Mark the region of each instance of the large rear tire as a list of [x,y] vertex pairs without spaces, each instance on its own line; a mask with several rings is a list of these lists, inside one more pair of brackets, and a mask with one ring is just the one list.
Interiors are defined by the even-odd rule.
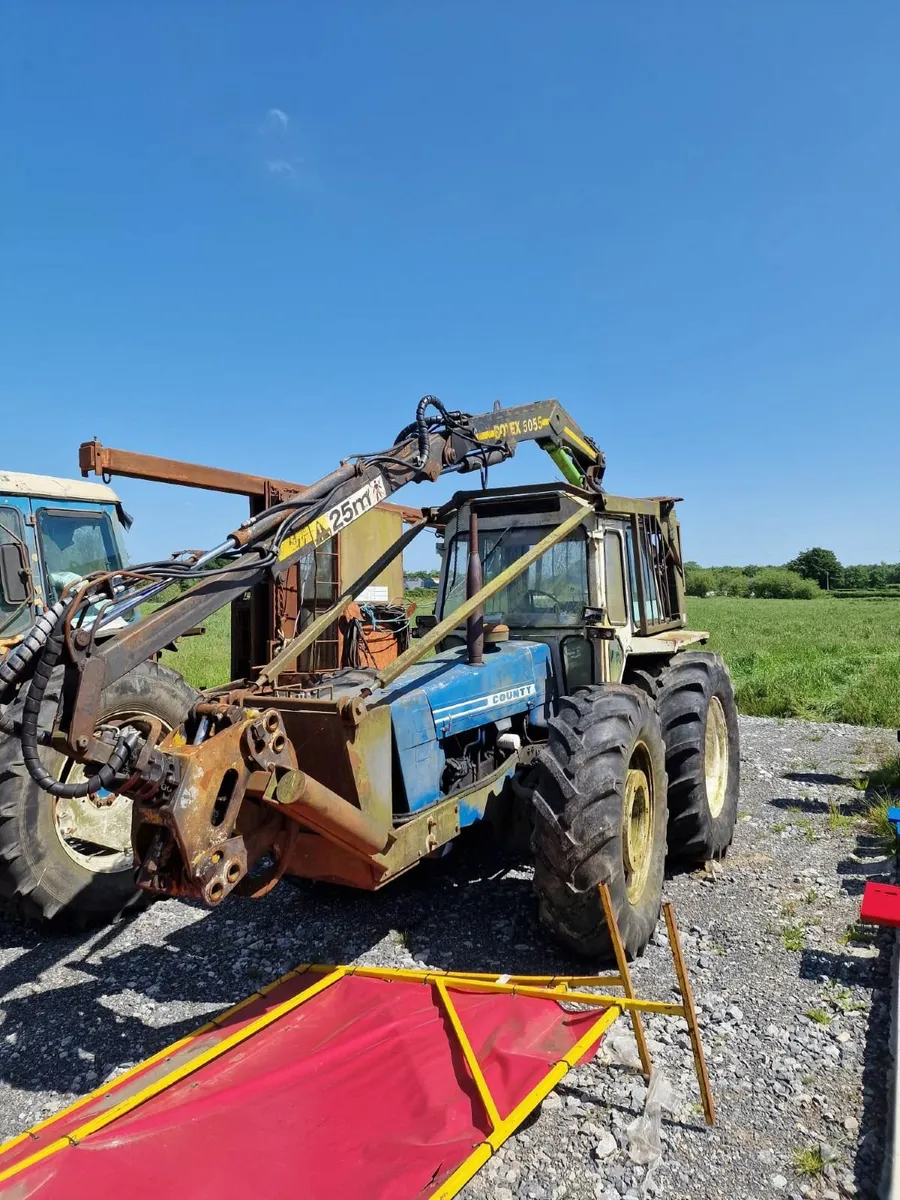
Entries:
[[[28,775],[17,738],[0,736],[0,897],[11,903],[21,916],[63,932],[108,923],[147,904],[147,894],[133,886],[131,847],[131,802],[126,797],[105,797],[111,803],[100,808],[89,799],[59,800],[43,791]],[[179,725],[199,696],[176,672],[148,661],[108,686],[101,695],[100,724],[130,724],[147,729],[149,717],[161,720],[164,732]],[[41,749],[42,761],[55,777],[74,782],[82,776],[82,767],[53,750]],[[46,698],[58,696],[60,672],[52,677]]]
[[641,955],[654,931],[660,911],[666,849],[666,781],[663,743],[659,721],[650,698],[637,688],[618,684],[588,686],[561,700],[559,714],[551,720],[548,743],[538,760],[534,804],[535,887],[538,894],[540,919],[556,940],[580,955],[593,958],[608,957],[613,949],[597,885],[607,883],[622,941],[629,958]]
[[657,703],[666,749],[669,818],[668,839],[671,858],[696,863],[720,858],[725,854],[733,839],[739,798],[739,726],[733,688],[729,673],[721,657],[710,652],[685,652],[676,656],[660,675],[657,686]]

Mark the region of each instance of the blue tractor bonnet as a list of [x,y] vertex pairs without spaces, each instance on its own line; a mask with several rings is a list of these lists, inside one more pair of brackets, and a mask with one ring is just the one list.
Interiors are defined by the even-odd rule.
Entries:
[[433,803],[440,795],[440,779],[446,757],[439,740],[481,728],[486,724],[527,712],[529,724],[545,726],[549,715],[551,661],[549,648],[541,642],[513,641],[498,644],[486,652],[481,666],[468,665],[465,647],[455,647],[414,666],[380,694],[378,705],[390,705],[394,745],[411,812]]

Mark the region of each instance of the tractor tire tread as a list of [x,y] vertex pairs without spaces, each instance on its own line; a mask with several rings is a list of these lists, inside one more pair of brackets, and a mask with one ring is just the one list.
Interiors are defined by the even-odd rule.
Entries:
[[[558,715],[551,719],[548,743],[539,756],[536,772],[533,847],[535,855],[535,887],[538,895],[541,920],[559,942],[582,956],[607,957],[613,947],[604,920],[597,885],[602,882],[619,885],[624,896],[624,878],[621,860],[621,823],[628,755],[639,730],[654,730],[658,745],[656,768],[660,802],[664,807],[665,785],[662,742],[651,700],[640,690],[620,683],[588,687],[560,700]],[[641,953],[658,918],[658,899],[651,914],[640,917],[629,909],[619,918],[622,941],[631,957]],[[661,889],[665,841],[665,820],[663,815],[657,870]]]

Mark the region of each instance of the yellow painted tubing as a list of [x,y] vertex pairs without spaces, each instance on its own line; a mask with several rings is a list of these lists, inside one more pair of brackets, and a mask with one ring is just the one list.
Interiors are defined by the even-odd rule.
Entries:
[[[478,975],[441,971],[351,966],[346,968],[347,974],[392,981],[411,981],[436,984],[440,979],[449,988],[464,991],[519,995],[536,998],[552,999],[598,1007],[619,1006],[622,1010],[658,1013],[662,1015],[685,1016],[685,1011],[682,1005],[672,1003],[604,994],[566,990],[563,995],[558,989],[571,982],[566,976],[541,977],[557,981],[554,988],[514,983],[500,984],[496,975]],[[606,983],[610,981],[589,976],[585,977],[573,977],[573,980]],[[322,972],[332,969],[322,965],[312,965],[310,971]]]
[[609,1007],[588,1032],[548,1073],[492,1132],[431,1196],[429,1200],[451,1200],[490,1158],[536,1107],[595,1044],[622,1013],[620,1007]]
[[436,985],[472,1075],[493,1130],[501,1125],[502,1120],[471,1043],[448,993],[446,985],[443,980],[437,980]]

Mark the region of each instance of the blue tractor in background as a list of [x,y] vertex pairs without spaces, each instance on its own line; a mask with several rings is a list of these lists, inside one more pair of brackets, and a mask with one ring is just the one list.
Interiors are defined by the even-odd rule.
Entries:
[[[0,735],[0,896],[36,923],[63,917],[70,927],[105,922],[146,900],[132,879],[131,798],[104,791],[92,797],[49,798],[26,771],[18,738]],[[131,523],[114,490],[103,484],[26,473],[0,471],[0,657],[22,644],[38,617],[60,599],[65,588],[88,574],[118,572],[128,564],[124,536]],[[143,664],[116,682],[105,697],[101,720],[111,727],[126,721],[148,727],[157,720],[167,729],[179,726],[196,697],[177,674],[153,664]],[[48,748],[42,752],[49,771],[59,780],[74,782],[85,777],[82,766],[71,757]],[[107,636],[128,624],[135,614],[125,614],[108,626]]]
[[[135,883],[147,894],[194,897],[216,906],[232,891],[262,896],[286,874],[377,890],[427,857],[442,854],[467,826],[487,820],[502,830],[528,828],[540,918],[554,936],[577,954],[600,958],[610,949],[598,884],[607,883],[626,950],[641,954],[658,921],[666,855],[699,862],[723,855],[732,840],[738,799],[738,726],[731,681],[720,658],[699,648],[707,635],[686,631],[680,530],[673,498],[626,499],[603,490],[603,453],[554,400],[476,415],[448,410],[435,397],[423,397],[413,420],[387,449],[348,460],[316,484],[254,515],[209,552],[92,575],[69,588],[33,630],[28,651],[13,650],[0,666],[0,727],[17,740],[28,777],[54,800],[110,794],[132,798]],[[341,532],[404,484],[479,471],[482,485],[430,510],[248,677],[196,694],[179,726],[103,721],[102,696],[150,657],[212,612],[302,561],[315,563]],[[426,527],[439,532],[442,562],[436,610],[386,657],[367,648],[373,626],[356,623],[352,656],[326,672],[304,668],[304,652],[323,632],[346,620],[374,578]],[[534,440],[549,453],[565,482],[518,488],[487,488],[487,469],[511,457],[522,440]],[[84,774],[73,783],[56,777],[41,764],[44,745],[75,758]],[[177,581],[189,589],[121,629],[110,626]]]

